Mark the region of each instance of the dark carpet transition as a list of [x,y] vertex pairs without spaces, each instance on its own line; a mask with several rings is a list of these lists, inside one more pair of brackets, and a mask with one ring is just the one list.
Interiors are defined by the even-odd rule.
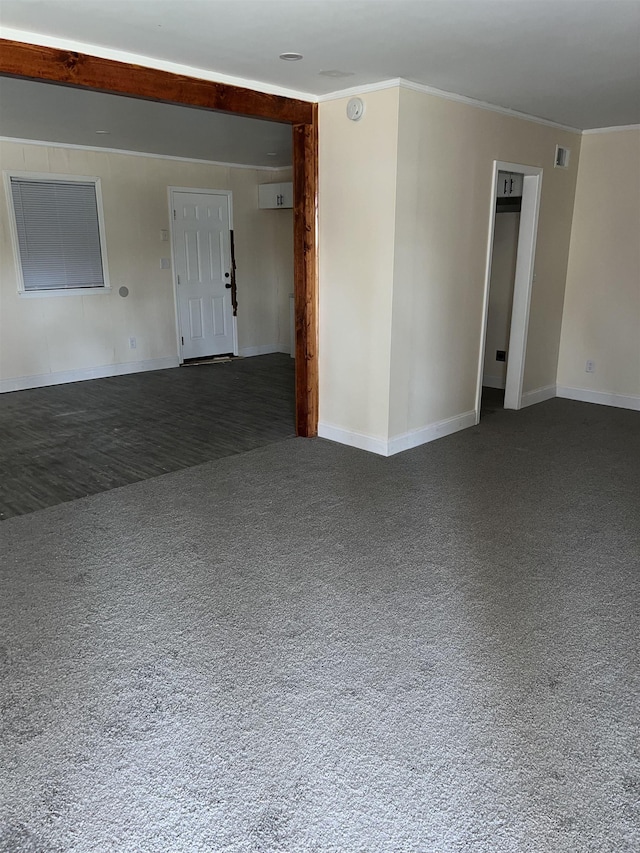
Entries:
[[519,412],[494,411],[479,426],[389,459],[319,440],[289,440],[9,520],[2,525],[0,840],[1,853],[516,853],[636,853],[640,848],[640,567],[640,414],[553,399]]
[[21,391],[0,395],[0,520],[249,450],[295,435],[294,390],[294,360],[282,353],[259,357],[106,378]]

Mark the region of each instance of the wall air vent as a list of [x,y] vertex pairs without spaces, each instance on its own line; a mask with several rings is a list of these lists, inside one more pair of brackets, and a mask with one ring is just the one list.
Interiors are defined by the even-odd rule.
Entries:
[[570,149],[566,148],[556,145],[554,167],[559,168],[567,169],[569,164],[570,153]]

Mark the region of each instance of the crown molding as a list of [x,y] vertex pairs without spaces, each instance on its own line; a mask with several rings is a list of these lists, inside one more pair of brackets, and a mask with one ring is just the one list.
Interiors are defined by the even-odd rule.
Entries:
[[583,133],[581,129],[566,125],[540,117],[465,96],[406,80],[400,78],[399,83],[400,87],[427,94],[447,100],[461,103],[488,111],[494,112],[515,118],[554,128],[579,135]]
[[79,150],[110,154],[118,154],[130,156],[146,157],[195,164],[261,171],[275,172],[290,169],[291,165],[279,166],[267,166],[236,163],[159,154],[155,153],[115,148],[38,140],[5,136],[0,136],[0,142]]
[[84,53],[101,58],[144,66],[196,78],[242,87],[269,94],[279,95],[304,101],[321,103],[396,87],[404,88],[470,106],[580,135],[586,133],[605,132],[636,127],[594,129],[587,131],[529,114],[401,78],[394,78],[338,90],[321,95],[278,86],[255,80],[232,76],[205,69],[87,43],[0,26],[0,36],[7,39],[48,47]]
[[587,129],[583,131],[584,135],[598,134],[620,132],[627,131],[640,130],[640,124],[633,124],[631,125],[616,126],[599,128]]
[[551,127],[579,135],[583,132],[577,128],[493,104],[404,79],[405,78],[396,78],[366,85],[353,87],[349,89],[341,90],[316,97],[319,103],[392,88],[403,88],[447,100],[461,103],[488,111],[494,112],[515,118]]
[[344,89],[321,95],[316,95],[315,99],[320,103],[351,97],[355,95],[360,95],[380,91],[392,88],[397,88],[401,86],[402,82],[401,78],[394,78],[373,83],[358,85]]

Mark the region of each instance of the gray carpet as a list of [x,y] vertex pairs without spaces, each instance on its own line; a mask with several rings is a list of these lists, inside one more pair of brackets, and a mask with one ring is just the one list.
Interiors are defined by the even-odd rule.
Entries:
[[2,528],[2,776],[0,787],[0,849],[4,853],[183,852],[390,853],[636,853],[640,849],[639,626],[640,414],[555,399],[518,413],[494,411],[480,426],[387,460],[326,442],[294,439],[6,521]]

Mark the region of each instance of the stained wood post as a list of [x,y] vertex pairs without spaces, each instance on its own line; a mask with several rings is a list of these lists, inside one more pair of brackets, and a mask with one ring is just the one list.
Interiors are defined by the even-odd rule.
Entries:
[[318,413],[318,298],[317,208],[318,146],[317,105],[314,105],[313,123],[294,125],[293,132],[294,189],[294,276],[296,380],[296,424],[297,434],[303,436],[313,436],[317,434]]

